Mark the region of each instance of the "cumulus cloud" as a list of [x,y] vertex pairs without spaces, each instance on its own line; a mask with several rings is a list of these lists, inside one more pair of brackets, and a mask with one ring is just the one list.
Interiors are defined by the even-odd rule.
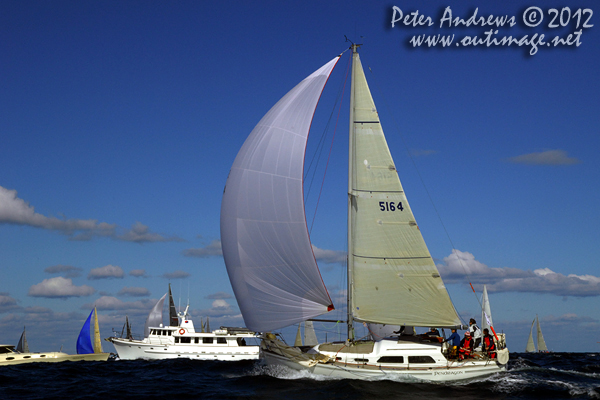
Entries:
[[93,303],[83,304],[80,309],[89,309],[95,306],[98,310],[107,311],[122,311],[133,312],[138,311],[142,313],[146,313],[149,312],[159,299],[147,299],[130,302],[126,302],[111,296],[102,296]]
[[207,295],[207,296],[204,297],[207,299],[228,299],[233,298],[233,296],[227,293],[223,292],[218,292],[216,293]]
[[79,277],[81,274],[82,268],[66,265],[57,265],[48,267],[43,270],[47,273],[54,274],[65,273],[64,277],[70,278]]
[[238,315],[239,311],[235,310],[226,300],[222,299],[217,299],[212,302],[211,308],[202,310],[199,310],[199,313],[206,316],[218,318],[227,316],[231,316]]
[[156,233],[150,232],[149,227],[137,221],[130,229],[121,234],[116,237],[117,239],[125,241],[138,243],[157,242],[180,242],[185,240],[175,236],[170,237],[166,237]]
[[87,278],[90,280],[104,279],[117,278],[121,279],[125,276],[123,269],[118,266],[106,265],[106,266],[93,269],[90,271]]
[[183,256],[192,257],[206,258],[216,256],[222,256],[221,241],[219,240],[213,240],[211,243],[204,247],[200,248],[196,248],[186,249],[182,251]]
[[168,279],[183,279],[188,277],[191,276],[190,273],[184,271],[178,270],[176,270],[176,271],[168,273],[163,274],[162,277]]
[[79,286],[73,285],[72,280],[67,278],[59,277],[54,277],[56,278],[44,279],[41,283],[31,286],[28,292],[28,295],[34,297],[57,298],[63,298],[89,296],[96,292],[95,288],[85,285]]
[[0,186],[0,223],[28,226],[60,232],[74,241],[87,241],[97,237],[108,237],[112,239],[139,243],[181,241],[179,237],[167,237],[151,232],[147,226],[137,222],[128,230],[124,230],[116,225],[103,222],[93,219],[61,219],[54,217],[49,217],[35,212],[34,207],[27,202],[17,196],[17,191],[8,189]]
[[123,287],[118,293],[118,295],[123,296],[138,297],[149,296],[150,294],[149,290],[147,288],[139,287]]
[[345,265],[347,257],[346,252],[331,250],[327,250],[321,249],[313,245],[312,246],[315,257],[318,262],[327,263],[337,263]]
[[546,151],[530,153],[514,157],[508,159],[509,162],[513,163],[533,165],[571,165],[580,163],[581,161],[573,157],[569,157],[566,151],[562,150],[546,150]]
[[11,297],[8,293],[2,293],[4,292],[0,293],[0,313],[9,312],[7,311],[12,311],[19,308],[17,304],[17,300]]
[[592,275],[577,275],[573,274],[565,275],[555,272],[547,268],[543,268],[526,271],[514,268],[492,268],[476,260],[472,253],[453,250],[452,254],[444,258],[444,264],[437,265],[445,283],[463,283],[470,281],[478,290],[482,290],[483,284],[486,284],[488,292],[515,292],[544,293],[562,296],[573,296],[577,297],[600,296],[600,278]]
[[146,272],[144,269],[134,269],[129,272],[129,275],[136,277],[147,277]]

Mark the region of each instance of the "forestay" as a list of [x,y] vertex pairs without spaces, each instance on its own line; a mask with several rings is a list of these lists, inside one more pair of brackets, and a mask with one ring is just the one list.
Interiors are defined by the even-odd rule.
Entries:
[[324,285],[313,254],[306,223],[303,196],[303,176],[304,156],[308,133],[315,109],[324,86],[339,57],[336,57],[304,80],[282,98],[261,120],[251,133],[236,157],[228,178],[222,201],[221,218],[221,237],[223,253],[231,283],[247,327],[254,331],[268,331],[284,327],[324,313],[333,308],[332,302]]

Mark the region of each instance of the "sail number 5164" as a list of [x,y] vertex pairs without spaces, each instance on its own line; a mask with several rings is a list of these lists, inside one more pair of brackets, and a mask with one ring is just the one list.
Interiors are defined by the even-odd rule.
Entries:
[[397,211],[395,210],[403,211],[404,209],[402,202],[396,202],[398,203],[392,202],[379,202],[380,211]]

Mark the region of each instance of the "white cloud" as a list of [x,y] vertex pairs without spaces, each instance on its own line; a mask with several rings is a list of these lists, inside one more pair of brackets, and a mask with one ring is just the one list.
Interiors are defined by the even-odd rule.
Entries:
[[222,256],[221,240],[214,240],[209,244],[202,248],[196,248],[186,249],[182,251],[183,256],[192,257],[206,258],[216,256]]
[[0,293],[0,313],[11,311],[20,308],[17,304],[17,300],[13,298],[7,293]]
[[436,265],[445,283],[473,283],[479,291],[485,283],[489,292],[515,292],[546,293],[561,296],[573,296],[577,297],[600,296],[600,278],[595,276],[570,274],[566,276],[546,268],[542,268],[531,271],[526,271],[514,268],[492,268],[476,260],[472,253],[453,250],[452,254],[444,258],[444,264]]
[[139,287],[123,287],[118,293],[118,295],[122,296],[141,297],[145,296],[149,296],[150,294],[149,290],[147,288]]
[[111,224],[92,219],[61,219],[54,217],[48,217],[35,212],[34,207],[22,199],[17,197],[17,191],[4,188],[0,186],[0,223],[29,226],[44,229],[56,231],[68,236],[71,241],[87,241],[97,237],[107,237],[117,240],[140,243],[151,242],[160,242],[183,241],[177,237],[167,237],[151,232],[147,226],[137,222],[128,230],[124,230],[115,224]]
[[327,250],[321,249],[312,244],[313,252],[315,257],[318,262],[329,263],[334,263],[345,264],[346,262],[347,256],[346,252],[331,250]]
[[56,278],[44,279],[41,283],[31,286],[28,292],[28,295],[34,297],[59,298],[90,296],[97,291],[93,288],[87,285],[77,286],[73,285],[72,280],[67,278],[59,277],[54,277]]
[[115,311],[117,310],[126,312],[139,311],[143,313],[148,313],[159,299],[147,299],[130,302],[126,302],[111,296],[103,296],[92,303],[85,304],[80,308],[85,309],[89,309],[95,306],[98,310],[107,311]]
[[134,269],[129,272],[129,275],[136,277],[147,277],[145,269]]
[[64,265],[56,265],[54,266],[48,267],[44,269],[44,272],[52,274],[63,273],[65,273],[65,277],[70,278],[79,277],[81,274],[82,268],[72,266]]
[[130,229],[121,234],[115,237],[118,239],[125,241],[138,243],[155,242],[180,242],[184,240],[175,236],[171,237],[165,237],[161,235],[156,233],[150,232],[149,227],[137,221]]
[[581,161],[573,157],[569,157],[566,151],[562,150],[547,150],[545,151],[525,154],[508,159],[509,162],[521,164],[538,165],[571,165],[580,163]]
[[125,276],[124,272],[122,268],[118,266],[106,265],[106,266],[93,269],[90,271],[87,278],[90,280],[104,279],[117,278],[121,279]]
[[191,274],[187,272],[179,270],[177,270],[172,272],[163,274],[162,277],[168,279],[183,279],[188,277],[192,275]]

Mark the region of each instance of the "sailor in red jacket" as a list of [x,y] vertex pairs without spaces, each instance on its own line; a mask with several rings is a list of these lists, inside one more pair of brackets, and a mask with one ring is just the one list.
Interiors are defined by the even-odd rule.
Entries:
[[459,353],[459,360],[462,360],[466,358],[469,358],[473,349],[474,341],[469,331],[468,330],[465,334],[465,335],[460,344]]
[[483,334],[482,351],[487,353],[488,355],[491,359],[495,359],[497,355],[496,352],[496,346],[494,342],[493,337],[489,334],[489,330],[487,328],[483,330]]

